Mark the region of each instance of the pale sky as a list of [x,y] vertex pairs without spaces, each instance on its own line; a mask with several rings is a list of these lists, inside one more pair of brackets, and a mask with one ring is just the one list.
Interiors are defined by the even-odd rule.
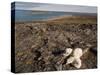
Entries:
[[87,13],[97,13],[97,7],[93,6],[86,6],[72,5],[66,5],[56,4],[52,4],[38,3],[31,3],[27,2],[29,3],[25,2],[16,2],[15,5],[16,6],[15,9],[20,10],[35,10],[48,11],[59,11],[70,12],[74,12]]

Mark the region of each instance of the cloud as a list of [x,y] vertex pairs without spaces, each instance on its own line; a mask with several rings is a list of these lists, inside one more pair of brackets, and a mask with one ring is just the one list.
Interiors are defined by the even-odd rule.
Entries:
[[16,9],[21,10],[35,10],[48,11],[57,11],[70,12],[76,12],[89,13],[97,13],[97,7],[89,6],[85,6],[71,5],[66,5],[52,4],[38,3],[28,3],[20,2],[22,3],[18,2],[16,4]]

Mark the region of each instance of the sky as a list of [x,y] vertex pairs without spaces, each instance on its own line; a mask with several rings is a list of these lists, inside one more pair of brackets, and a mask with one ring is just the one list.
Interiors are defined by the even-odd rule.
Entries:
[[[52,4],[38,3],[24,2],[15,2],[15,9],[20,10],[35,10],[48,11],[56,11],[69,12],[74,12],[87,13],[97,13],[97,7],[93,6],[86,6],[72,5],[66,5],[56,4]],[[14,9],[13,7],[12,9]]]

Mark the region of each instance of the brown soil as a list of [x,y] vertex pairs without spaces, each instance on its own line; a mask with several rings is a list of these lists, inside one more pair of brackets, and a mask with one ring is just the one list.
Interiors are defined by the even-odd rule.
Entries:
[[78,69],[76,68],[70,64],[71,65],[66,65],[66,62],[67,58],[66,58],[59,64],[57,63],[61,61],[63,57],[63,53],[64,53],[66,48],[71,47],[71,48],[75,48],[79,47],[83,49],[83,50],[89,46],[87,45],[91,45],[92,47],[81,57],[82,61],[82,65],[80,69],[88,69],[97,68],[97,22],[96,17],[68,17],[63,19],[49,20],[51,21],[34,22],[16,23],[15,26],[15,62],[16,62],[15,65],[16,72],[38,72],[49,71],[66,70],[74,70]]

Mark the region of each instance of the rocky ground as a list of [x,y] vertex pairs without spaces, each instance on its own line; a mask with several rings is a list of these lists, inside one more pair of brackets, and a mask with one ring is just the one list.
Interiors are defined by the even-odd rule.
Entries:
[[37,22],[30,22],[16,23],[15,26],[15,47],[15,68],[16,72],[38,72],[49,71],[66,70],[75,70],[78,68],[75,68],[72,64],[66,65],[66,60],[67,62],[68,57],[62,60],[66,48],[82,48],[84,52],[84,49],[91,45],[91,46],[87,52],[81,57],[82,62],[82,66],[78,69],[87,69],[97,68],[97,22],[96,17],[69,17],[71,18],[67,18],[47,21]]

